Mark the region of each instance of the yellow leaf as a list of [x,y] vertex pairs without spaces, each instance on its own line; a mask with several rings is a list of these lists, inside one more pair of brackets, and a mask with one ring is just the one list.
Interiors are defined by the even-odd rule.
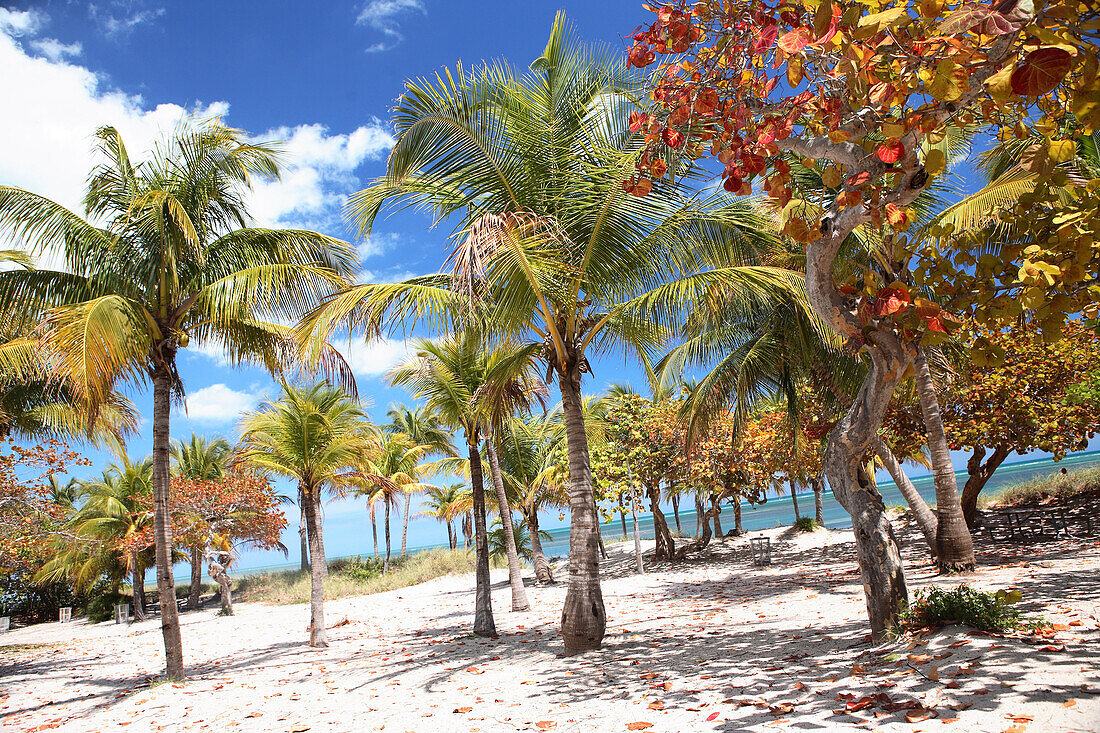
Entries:
[[822,181],[825,186],[831,188],[839,187],[843,181],[843,175],[835,166],[831,166],[822,171]]
[[943,151],[937,148],[933,148],[927,152],[924,163],[924,167],[926,172],[931,175],[936,175],[942,172],[946,166],[946,157]]
[[906,128],[903,124],[897,123],[884,123],[881,127],[881,132],[884,137],[889,138],[901,138],[906,132]]
[[1004,68],[992,75],[986,80],[985,85],[992,98],[1004,101],[1010,100],[1015,96],[1012,90],[1011,83],[1011,77],[1015,67],[1015,63],[1006,63]]
[[1052,161],[1056,163],[1061,163],[1073,160],[1076,156],[1077,149],[1076,142],[1071,140],[1057,140],[1051,142],[1049,146],[1049,156]]

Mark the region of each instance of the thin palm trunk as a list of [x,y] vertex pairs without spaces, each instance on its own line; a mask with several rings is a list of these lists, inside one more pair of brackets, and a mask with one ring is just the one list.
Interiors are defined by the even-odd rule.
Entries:
[[626,510],[624,494],[620,491],[618,495],[618,502],[620,510],[620,516],[622,528],[622,535],[624,539],[629,536],[625,516],[625,510]]
[[463,515],[462,524],[462,529],[464,537],[464,545],[465,549],[469,549],[473,543],[473,523],[472,512],[468,512]]
[[701,538],[702,527],[704,522],[705,510],[701,492],[696,492],[694,495],[695,508],[696,512],[696,522],[695,537],[697,540]]
[[514,535],[511,511],[504,488],[493,436],[485,438],[486,447],[495,494],[504,537],[512,599],[511,608],[512,612],[524,612],[530,610],[530,605],[524,588],[520,562]]
[[372,533],[373,557],[378,560],[379,557],[379,550],[377,529],[375,508],[372,504],[369,509]]
[[819,476],[811,479],[811,483],[814,492],[815,508],[815,520],[819,525],[824,526],[823,507],[823,493],[822,478]]
[[570,510],[571,514],[569,566],[570,572],[569,583],[562,616],[562,629],[566,656],[601,647],[606,627],[606,612],[601,592],[599,574],[599,540],[587,441],[578,372],[575,379],[572,374],[561,374],[559,381],[562,396],[568,450]]
[[720,497],[716,494],[712,494],[711,499],[713,510],[713,522],[715,539],[719,541],[724,541],[725,537],[721,525],[721,512]]
[[679,513],[680,494],[675,492],[670,496],[674,514],[674,520],[677,532],[677,535],[683,535]]
[[162,356],[165,362],[155,365],[153,376],[153,480],[154,534],[158,592],[161,618],[161,626],[166,658],[166,672],[168,680],[174,682],[182,681],[184,677],[182,640],[175,596],[175,586],[171,557],[173,544],[170,517],[169,491],[169,430],[171,381],[170,357]]
[[449,519],[446,523],[449,546],[451,550],[455,550],[457,545],[457,539],[453,524]]
[[536,578],[541,584],[552,584],[556,582],[546,558],[539,535],[538,510],[534,509],[526,515],[530,532],[532,551],[532,557]]
[[492,610],[486,518],[485,500],[480,452],[475,441],[470,441],[468,445],[473,506],[473,525],[475,541],[475,598],[474,635],[494,638],[497,634]]
[[966,523],[961,504],[954,469],[932,378],[924,349],[918,349],[914,360],[916,385],[927,435],[936,492],[937,518],[936,551],[937,563],[942,573],[974,570],[975,564],[973,541]]
[[383,569],[383,573],[388,573],[390,565],[391,549],[390,516],[390,504],[388,497],[384,497],[384,532],[386,547]]
[[202,547],[191,547],[190,554],[191,584],[189,589],[188,610],[198,610],[201,597],[202,559]]
[[146,618],[145,608],[146,604],[144,585],[144,570],[138,558],[138,553],[134,552],[131,559],[132,573],[132,598],[133,612],[136,619],[140,621]]
[[631,508],[633,534],[637,571],[640,574],[644,574],[644,568],[641,544],[637,516],[637,503],[632,493],[630,502]]
[[933,559],[936,555],[937,541],[937,519],[936,515],[921,496],[886,443],[879,438],[875,447],[877,454],[885,467],[892,477],[900,492],[906,500],[924,537]]
[[401,559],[407,556],[407,536],[412,498],[412,493],[406,493],[404,507],[400,555]]
[[318,521],[319,498],[314,489],[310,488],[306,490],[306,520],[309,543],[311,585],[310,600],[310,647],[328,647],[328,642],[324,619],[324,576],[322,571],[326,564],[323,545],[320,540],[321,527]]
[[306,522],[305,517],[304,495],[299,485],[298,496],[298,502],[300,509],[300,522],[299,527],[301,567],[301,571],[309,571],[310,568]]
[[797,522],[800,518],[797,496],[797,488],[794,480],[789,482],[795,520]]

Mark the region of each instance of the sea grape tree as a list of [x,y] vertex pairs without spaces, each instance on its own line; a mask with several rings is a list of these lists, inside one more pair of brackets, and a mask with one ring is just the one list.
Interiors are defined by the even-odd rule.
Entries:
[[[764,193],[778,209],[786,235],[806,246],[806,288],[815,312],[852,347],[865,352],[870,368],[857,396],[830,435],[822,463],[835,495],[852,516],[873,636],[882,639],[907,596],[898,547],[880,497],[862,459],[872,448],[894,388],[911,369],[921,346],[953,330],[957,318],[926,297],[912,283],[912,261],[921,242],[906,233],[916,218],[911,206],[948,164],[940,143],[951,125],[1001,133],[1032,123],[1046,135],[1033,155],[1038,176],[1054,176],[1077,131],[1089,132],[1100,124],[1100,82],[1096,80],[1099,16],[1094,4],[1080,0],[1056,0],[1043,6],[1030,0],[996,0],[992,5],[938,0],[777,0],[683,0],[651,9],[657,19],[634,34],[629,60],[637,68],[651,68],[652,111],[634,113],[631,125],[646,137],[636,173],[623,182],[624,190],[644,197],[655,179],[675,171],[677,159],[718,158],[723,188],[737,194]],[[839,282],[832,268],[845,241],[859,228],[877,234],[877,266]],[[817,170],[826,189],[803,190],[791,169],[792,157]],[[1020,276],[1058,280],[1056,272],[1035,264]],[[1050,245],[1068,253],[1084,247],[1071,232],[1068,243]],[[924,251],[937,264],[946,259]]]

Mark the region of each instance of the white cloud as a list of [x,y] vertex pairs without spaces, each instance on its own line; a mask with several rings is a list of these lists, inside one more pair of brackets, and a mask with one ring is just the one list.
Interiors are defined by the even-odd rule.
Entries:
[[65,44],[53,38],[43,38],[45,39],[32,40],[29,45],[34,50],[49,60],[55,63],[69,57],[79,56],[82,52],[82,46],[78,41],[71,44]]
[[357,24],[366,25],[383,34],[385,39],[368,47],[365,52],[376,52],[389,50],[402,41],[404,36],[400,33],[398,20],[399,16],[411,11],[418,11],[426,16],[426,11],[421,0],[370,0],[357,17]]
[[15,37],[34,34],[48,21],[48,17],[40,11],[33,9],[25,11],[18,11],[0,7],[0,32]]
[[368,340],[359,338],[345,343],[333,342],[344,356],[352,370],[357,376],[376,377],[381,375],[410,355],[412,349],[411,342],[384,338]]
[[375,257],[393,249],[398,245],[402,235],[394,232],[388,233],[374,233],[356,245],[356,250],[361,261],[371,257]]
[[[52,199],[80,214],[87,175],[98,162],[92,151],[92,136],[97,127],[111,124],[120,130],[133,159],[141,159],[190,112],[199,118],[228,115],[229,103],[218,100],[189,110],[174,104],[151,105],[144,98],[111,88],[99,74],[66,58],[74,48],[54,39],[35,38],[46,21],[41,14],[0,9],[0,95],[6,112],[0,116],[0,139],[18,143],[0,146],[0,184],[18,186]],[[376,120],[345,134],[333,134],[320,124],[276,128],[255,136],[259,140],[285,139],[285,174],[280,181],[258,181],[249,203],[259,226],[292,226],[321,229],[338,236],[343,233],[342,210],[347,194],[362,186],[355,172],[364,162],[381,158],[395,142],[389,132]],[[11,242],[0,241],[0,247],[12,246]]]
[[89,4],[88,9],[88,15],[100,28],[108,38],[119,38],[129,35],[136,27],[156,20],[164,15],[166,11],[163,7],[148,9],[142,9],[134,10],[132,0],[112,0],[107,8],[97,4]]
[[223,383],[219,383],[198,390],[186,396],[186,416],[190,421],[213,424],[235,421],[245,412],[255,407],[264,396],[260,393],[235,391]]
[[318,229],[338,227],[342,222],[342,211],[347,195],[358,188],[360,182],[353,172],[366,161],[379,159],[394,145],[394,138],[377,120],[368,125],[359,127],[351,133],[330,135],[324,125],[316,124],[276,128],[257,136],[260,140],[282,140],[286,166],[279,181],[261,182],[256,185],[251,201],[251,210],[257,222],[264,226],[289,226]]

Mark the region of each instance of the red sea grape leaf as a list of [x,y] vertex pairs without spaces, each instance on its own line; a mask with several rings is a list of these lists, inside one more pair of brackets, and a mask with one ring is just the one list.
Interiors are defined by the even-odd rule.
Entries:
[[879,159],[886,164],[891,165],[897,162],[901,159],[905,152],[904,144],[896,138],[890,138],[876,148],[876,154]]
[[795,54],[801,52],[811,41],[811,31],[806,28],[798,28],[783,35],[778,42],[778,47],[789,54]]
[[752,47],[752,54],[758,55],[768,50],[775,42],[778,36],[778,26],[774,25],[769,25],[761,29],[758,33]]
[[1072,54],[1063,48],[1055,47],[1044,47],[1033,51],[1025,57],[1023,63],[1012,72],[1010,82],[1013,93],[1020,96],[1031,97],[1041,96],[1051,91],[1065,78],[1072,68],[1073,58]]

